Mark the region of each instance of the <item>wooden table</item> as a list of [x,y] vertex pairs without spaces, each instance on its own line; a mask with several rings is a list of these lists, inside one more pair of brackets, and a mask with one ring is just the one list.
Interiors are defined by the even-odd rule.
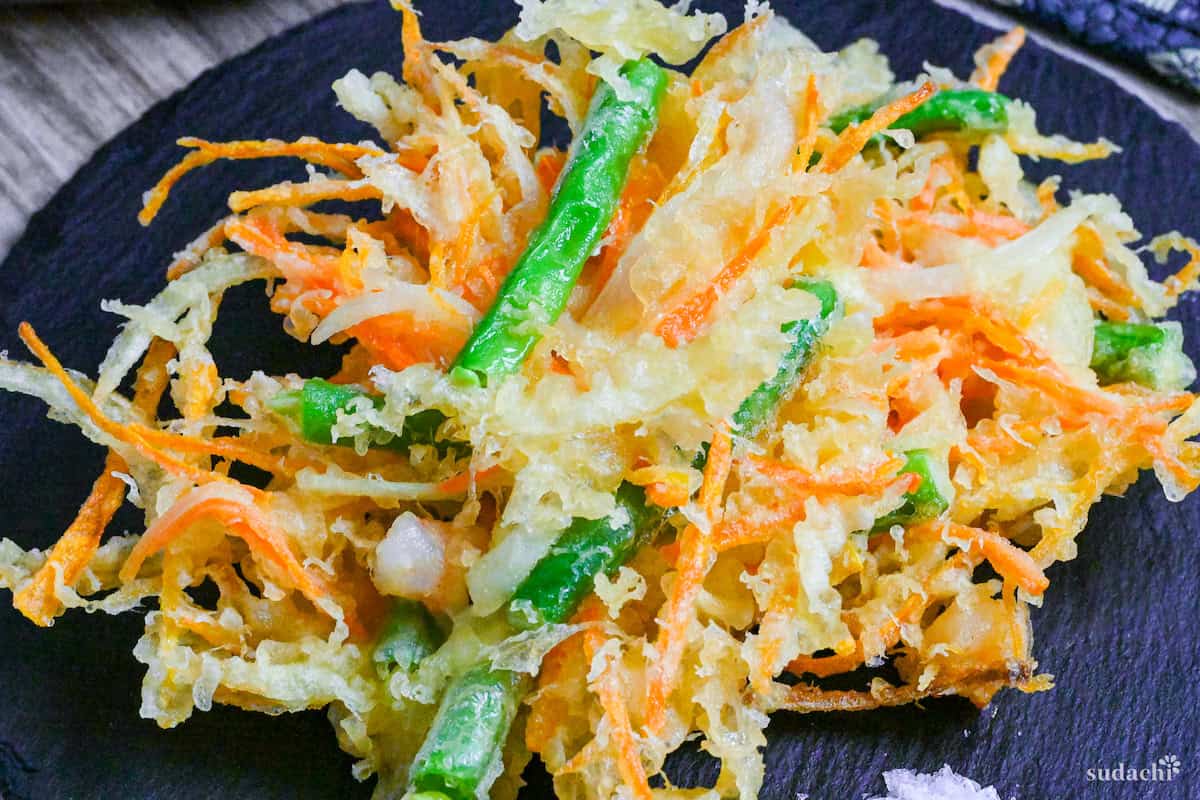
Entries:
[[[150,105],[186,84],[203,70],[249,48],[268,37],[335,6],[345,0],[194,0],[184,3],[91,3],[61,6],[20,5],[0,9],[0,258],[7,251],[30,217],[102,143],[139,117]],[[1200,137],[1200,100],[1159,87],[1125,69],[1091,59],[1057,37],[1034,33],[1043,43],[1092,64],[1143,96],[1163,114],[1178,120]],[[1000,26],[1013,24],[1003,14],[973,0],[937,0]]]

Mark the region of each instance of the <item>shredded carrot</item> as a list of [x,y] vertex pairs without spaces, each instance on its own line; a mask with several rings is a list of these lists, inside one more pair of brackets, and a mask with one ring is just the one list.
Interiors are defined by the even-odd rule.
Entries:
[[[14,606],[38,626],[49,626],[63,608],[55,595],[56,573],[60,575],[64,586],[72,587],[95,554],[103,533],[125,496],[126,483],[114,476],[113,472],[127,472],[128,466],[118,453],[109,451],[101,474],[94,483],[91,491],[74,520],[56,543],[30,583],[14,594]],[[133,407],[149,417],[154,414],[171,377],[165,366],[176,351],[171,342],[154,338],[135,378]]]
[[566,152],[557,149],[549,148],[539,152],[535,165],[535,172],[544,190],[548,194],[552,191],[566,162]]
[[[272,523],[264,512],[254,504],[252,495],[247,492],[245,500],[219,495],[194,500],[185,495],[169,510],[157,519],[146,531],[130,553],[119,574],[123,581],[133,581],[146,559],[159,552],[201,519],[211,519],[221,524],[230,533],[243,539],[254,552],[279,568],[302,594],[320,608],[332,592],[320,578],[309,574],[290,550],[286,535]],[[363,633],[353,615],[346,609],[344,619],[354,635],[359,636]]]
[[1076,245],[1072,258],[1072,268],[1075,273],[1101,293],[1122,306],[1133,307],[1140,306],[1139,300],[1129,283],[1108,267],[1105,258],[1104,245],[1099,235],[1093,227],[1086,225],[1080,227],[1076,233]]
[[1043,361],[1047,360],[1036,345],[1002,313],[982,298],[967,297],[946,297],[899,305],[876,320],[876,331],[915,330],[928,327],[933,327],[949,332],[953,330],[979,334],[1008,354],[1016,357]]
[[880,222],[881,246],[884,251],[897,257],[901,256],[902,244],[900,238],[900,232],[896,220],[894,202],[881,198],[876,201],[873,208],[874,214]]
[[102,473],[96,480],[88,497],[80,509],[75,519],[62,535],[30,582],[14,594],[13,605],[26,617],[39,626],[50,626],[63,607],[55,595],[56,577],[60,577],[64,586],[73,586],[95,553],[104,530],[124,499],[125,484],[112,473],[125,471],[129,468],[118,454],[110,452],[106,459]]
[[639,466],[625,477],[631,483],[644,487],[648,501],[663,508],[675,508],[686,504],[690,495],[689,488],[689,475],[686,470],[658,465]]
[[661,508],[670,509],[685,505],[689,496],[687,487],[676,483],[652,483],[645,487],[646,497],[649,502]]
[[537,678],[538,691],[532,696],[531,705],[525,728],[525,744],[531,752],[542,753],[553,736],[559,731],[562,720],[568,711],[562,698],[546,690],[561,682],[568,674],[572,659],[578,650],[575,646],[580,635],[576,634],[559,643],[546,654],[542,661]]
[[401,42],[404,55],[402,66],[402,76],[405,82],[417,89],[428,102],[441,104],[435,80],[435,66],[432,62],[436,60],[436,55],[422,34],[419,19],[409,0],[391,0],[391,6],[402,14]]
[[1132,315],[1129,309],[1108,298],[1093,287],[1088,287],[1087,294],[1090,307],[1095,311],[1104,315],[1107,319],[1120,322],[1130,321]]
[[1014,216],[1003,214],[994,214],[975,209],[968,210],[967,217],[971,223],[974,230],[974,235],[992,243],[1011,240],[1020,237],[1031,230],[1030,226]]
[[223,218],[194,239],[185,249],[175,254],[175,259],[167,269],[166,276],[168,280],[175,280],[194,269],[200,262],[205,253],[226,241],[225,225],[235,217],[231,215]]
[[1002,587],[1001,595],[1002,601],[1009,616],[1009,632],[1014,659],[1020,657],[1026,649],[1025,632],[1020,613],[1021,606],[1018,602],[1017,593],[1017,585],[1009,580],[1005,580]]
[[782,577],[772,583],[772,590],[766,604],[755,642],[758,656],[749,676],[750,685],[757,693],[764,695],[770,692],[773,679],[777,673],[777,661],[788,634],[783,628],[784,624],[795,617],[796,604],[800,596],[800,577],[795,565],[794,551],[795,547],[793,540],[784,540],[791,557],[785,560]]
[[897,256],[884,250],[876,240],[874,236],[869,236],[866,241],[860,262],[862,266],[874,269],[892,269],[903,270],[916,268],[915,264],[903,260]]
[[934,532],[967,542],[970,550],[976,550],[989,561],[999,574],[1031,595],[1040,596],[1048,586],[1049,582],[1043,571],[1028,553],[1018,548],[1002,536],[991,531],[947,521],[934,521],[912,529],[913,536]]
[[122,425],[108,418],[94,402],[73,380],[50,350],[37,336],[33,328],[25,321],[19,327],[19,335],[21,339],[52,375],[57,378],[80,408],[97,427],[115,439],[131,446],[141,455],[171,473],[185,477],[197,483],[230,480],[216,473],[198,469],[155,448],[142,436],[138,429],[145,426]]
[[746,22],[716,41],[706,54],[694,72],[702,74],[714,65],[727,57],[736,48],[745,45],[748,39],[766,26],[772,15],[768,14],[762,14]]
[[[615,750],[618,771],[625,785],[638,800],[649,800],[653,797],[641,758],[621,689],[621,677],[615,665],[610,660],[604,666],[592,686],[609,721],[609,741]],[[605,641],[604,633],[594,624],[585,629],[583,636],[585,656],[590,664]],[[578,621],[586,623],[599,623],[604,617],[604,610],[596,595],[591,595],[585,602],[578,616]]]
[[899,458],[889,459],[860,471],[843,471],[823,476],[815,476],[808,472],[774,462],[760,461],[753,458],[742,464],[793,493],[791,497],[755,515],[743,515],[723,521],[714,528],[712,546],[719,553],[748,544],[761,544],[774,538],[804,518],[806,502],[809,496],[874,494],[885,488],[899,488],[905,491],[915,490],[921,478],[913,473],[895,474],[904,462]]
[[486,483],[501,473],[503,468],[498,465],[493,465],[475,473],[469,470],[455,475],[441,482],[437,488],[438,492],[450,495],[467,493],[471,487]]
[[792,164],[793,171],[798,172],[807,171],[815,148],[819,120],[822,114],[820,93],[817,86],[815,73],[810,73],[807,81],[801,113],[801,118],[797,126],[797,145]]
[[995,91],[1010,62],[1025,42],[1026,32],[1023,27],[1017,26],[983,49],[990,50],[985,62],[972,75],[969,81],[985,91]]
[[656,206],[654,200],[663,190],[666,180],[658,166],[644,158],[638,158],[631,167],[628,179],[613,217],[606,230],[601,251],[595,258],[589,260],[590,274],[587,279],[588,285],[588,300],[581,308],[581,313],[585,313],[587,309],[608,283],[633,237],[640,231]]
[[687,629],[694,614],[694,604],[702,588],[704,580],[716,557],[716,552],[712,545],[712,527],[715,523],[727,479],[732,466],[732,439],[727,425],[722,424],[714,433],[697,502],[708,518],[709,523],[704,530],[691,523],[680,537],[680,553],[676,576],[662,617],[656,646],[659,656],[658,664],[647,689],[646,715],[648,727],[652,733],[660,733],[666,722],[666,705],[677,679],[686,641]]
[[886,129],[901,117],[918,107],[936,93],[936,86],[931,82],[926,82],[918,90],[883,106],[876,110],[869,119],[859,125],[851,125],[841,133],[830,151],[823,156],[819,166],[824,173],[831,173],[838,171],[863,149],[874,135]]
[[[882,644],[884,652],[899,643],[902,626],[917,620],[933,599],[930,595],[930,589],[946,571],[961,569],[972,569],[977,563],[976,554],[967,552],[960,552],[943,563],[922,581],[922,589],[910,594],[893,616],[884,623],[875,633],[874,640]],[[851,671],[861,666],[865,661],[866,656],[864,642],[867,637],[860,635],[855,642],[853,650],[823,657],[801,656],[789,663],[787,670],[797,675],[808,673],[820,678]],[[890,541],[890,537],[882,536],[880,538]]]
[[328,248],[320,248],[288,240],[266,217],[250,215],[228,223],[225,229],[228,237],[249,253],[267,259],[290,281],[294,280],[308,287],[348,293],[362,287],[358,286],[338,286],[338,279],[342,273],[339,263],[341,254]]
[[1044,220],[1059,210],[1060,207],[1056,196],[1060,183],[1059,179],[1055,176],[1051,176],[1040,183],[1036,190],[1036,197],[1042,209],[1042,219]]
[[264,205],[287,206],[308,206],[322,201],[335,199],[349,202],[382,198],[382,192],[371,184],[355,181],[322,179],[299,184],[284,183],[258,190],[232,192],[228,199],[228,206],[232,212],[243,212],[255,207]]
[[704,289],[674,307],[656,322],[655,332],[670,348],[676,348],[693,340],[700,333],[718,302],[750,267],[769,243],[774,230],[792,218],[804,204],[803,199],[797,198],[770,213],[760,230],[747,241],[733,258],[724,266]]
[[[854,670],[863,664],[865,659],[863,637],[860,636],[853,652],[822,657],[801,656],[790,662],[787,669],[794,674],[810,673],[818,677],[826,677]],[[902,625],[915,619],[925,608],[926,600],[922,593],[916,592],[909,595],[894,617],[885,622],[878,632],[878,639],[884,644],[885,650],[892,647],[899,641]]]
[[138,218],[142,225],[148,225],[155,217],[167,199],[172,188],[180,179],[193,170],[222,159],[253,159],[275,157],[294,157],[335,170],[352,178],[361,177],[362,173],[353,161],[365,155],[380,155],[384,152],[378,148],[351,144],[333,144],[306,137],[291,143],[277,140],[241,141],[219,143],[186,136],[176,142],[181,146],[194,149],[166,173],[148,193]]
[[853,470],[840,470],[821,475],[771,459],[750,454],[744,463],[756,473],[788,488],[801,490],[809,494],[831,494],[852,495],[867,494],[877,491],[886,481],[895,476],[906,460],[898,455],[883,459],[876,464]]
[[1190,261],[1174,275],[1168,278],[1164,283],[1166,291],[1168,297],[1177,297],[1184,292],[1190,290],[1200,277],[1200,245],[1189,239],[1184,239],[1180,246],[1190,254]]

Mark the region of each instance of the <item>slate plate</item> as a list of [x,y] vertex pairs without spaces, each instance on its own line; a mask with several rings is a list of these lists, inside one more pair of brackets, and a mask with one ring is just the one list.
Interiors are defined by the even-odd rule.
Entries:
[[[1197,642],[1200,502],[1170,505],[1146,478],[1125,496],[1099,505],[1074,562],[1054,568],[1045,610],[1037,614],[1035,648],[1043,669],[1057,676],[1056,690],[1031,697],[1007,691],[983,714],[954,698],[870,715],[777,716],[770,729],[764,798],[854,799],[882,789],[881,771],[902,766],[932,771],[945,764],[1019,798],[1200,798],[1200,755],[1196,731],[1200,659]],[[116,296],[142,303],[158,289],[169,255],[219,216],[227,190],[303,175],[297,165],[278,161],[215,166],[186,179],[148,232],[134,221],[142,191],[180,156],[172,141],[185,133],[220,139],[317,135],[330,140],[358,140],[370,133],[336,108],[328,85],[348,69],[399,71],[399,18],[379,2],[342,7],[206,74],[106,145],[36,217],[0,269],[0,346],[20,353],[15,325],[28,318],[71,366],[94,371],[115,329],[116,319],[99,311],[99,299]],[[268,717],[220,707],[166,733],[136,715],[142,670],[129,653],[142,627],[137,613],[114,619],[73,613],[45,632],[14,614],[5,594],[0,612],[0,799],[37,800],[64,798],[367,798],[371,787],[356,784],[321,713]],[[1004,89],[1034,102],[1043,128],[1087,140],[1105,134],[1127,147],[1122,157],[1088,166],[1035,165],[1034,175],[1062,172],[1069,186],[1116,193],[1147,234],[1200,228],[1200,151],[1185,134],[1105,79],[1030,43],[1005,78]],[[102,463],[102,454],[69,429],[47,422],[38,402],[0,394],[0,533],[27,545],[48,546],[69,521]],[[778,2],[779,9],[828,49],[866,35],[880,40],[899,76],[912,76],[925,59],[967,73],[972,51],[995,34],[968,19],[921,0],[845,2]],[[227,299],[213,347],[224,375],[245,376],[252,367],[323,374],[334,366],[334,353],[296,347],[267,313],[259,288],[242,288]],[[424,2],[429,37],[497,36],[514,21],[514,10],[481,0]],[[1088,769],[1148,766],[1168,754],[1178,756],[1182,770],[1173,781],[1134,784],[1088,781]],[[680,782],[712,781],[716,767],[693,752],[672,759],[671,772]],[[544,774],[532,768],[529,797],[549,796]],[[1196,346],[1200,334],[1191,300],[1180,311]],[[734,18],[740,18],[740,2],[704,3]],[[114,527],[138,530],[138,519],[127,510]]]

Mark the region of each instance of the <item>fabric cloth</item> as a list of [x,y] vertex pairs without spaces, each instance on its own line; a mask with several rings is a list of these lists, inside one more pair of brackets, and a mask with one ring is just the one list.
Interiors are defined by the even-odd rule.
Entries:
[[1173,82],[1200,94],[1200,0],[990,0],[996,5],[1008,7],[1049,27],[1064,33],[1089,47],[1119,58],[1146,66]]

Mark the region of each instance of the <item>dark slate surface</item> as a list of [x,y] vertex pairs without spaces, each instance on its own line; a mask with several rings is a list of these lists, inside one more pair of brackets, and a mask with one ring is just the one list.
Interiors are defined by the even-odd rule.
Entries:
[[[945,764],[1019,798],[1200,798],[1200,758],[1196,730],[1200,657],[1197,642],[1200,503],[1167,504],[1153,482],[1145,478],[1122,499],[1108,499],[1096,510],[1075,562],[1054,568],[1045,611],[1037,613],[1036,653],[1059,683],[1054,691],[1032,697],[1006,692],[983,714],[956,699],[859,716],[778,716],[770,727],[764,799],[788,800],[803,792],[821,800],[847,800],[882,789],[881,770],[902,766],[932,771]],[[99,312],[99,299],[116,296],[141,303],[155,291],[171,253],[218,217],[228,188],[303,176],[296,164],[277,162],[217,166],[186,179],[152,229],[142,230],[134,219],[141,194],[180,154],[171,142],[184,133],[218,139],[315,134],[327,139],[358,139],[370,134],[337,109],[327,85],[350,68],[399,71],[399,21],[382,2],[341,8],[204,75],[104,147],[33,221],[0,270],[0,347],[19,352],[17,321],[30,319],[69,365],[93,371],[114,331],[115,319]],[[47,632],[35,629],[9,609],[7,595],[0,611],[0,797],[15,800],[70,798],[366,798],[371,787],[356,784],[321,713],[268,717],[219,708],[166,733],[136,715],[142,668],[129,653],[141,629],[138,614],[113,619],[71,614]],[[1105,133],[1127,149],[1111,162],[1072,168],[1037,164],[1033,173],[1063,172],[1073,187],[1117,193],[1147,234],[1200,228],[1200,152],[1181,130],[1088,70],[1029,44],[1003,83],[1006,91],[1031,99],[1040,110],[1042,127],[1086,139]],[[0,395],[1,534],[27,545],[47,546],[69,521],[103,459],[71,430],[47,422],[36,402]],[[879,39],[901,77],[913,74],[925,59],[967,72],[972,51],[994,33],[926,1],[779,2],[781,9],[828,49],[865,35]],[[302,352],[277,330],[258,289],[242,288],[227,301],[214,347],[224,374],[244,375],[253,367],[317,371],[331,367],[334,354]],[[513,21],[513,11],[482,0],[424,2],[431,39],[473,34],[494,37]],[[1173,753],[1183,766],[1175,781],[1144,784],[1088,782],[1089,768],[1148,765]],[[693,753],[672,760],[671,771],[679,782],[712,781],[714,765]],[[532,770],[529,797],[546,795],[545,777]],[[1182,306],[1184,322],[1196,336],[1196,304]],[[737,19],[740,2],[706,3]],[[137,519],[125,514],[117,526],[137,529]]]

